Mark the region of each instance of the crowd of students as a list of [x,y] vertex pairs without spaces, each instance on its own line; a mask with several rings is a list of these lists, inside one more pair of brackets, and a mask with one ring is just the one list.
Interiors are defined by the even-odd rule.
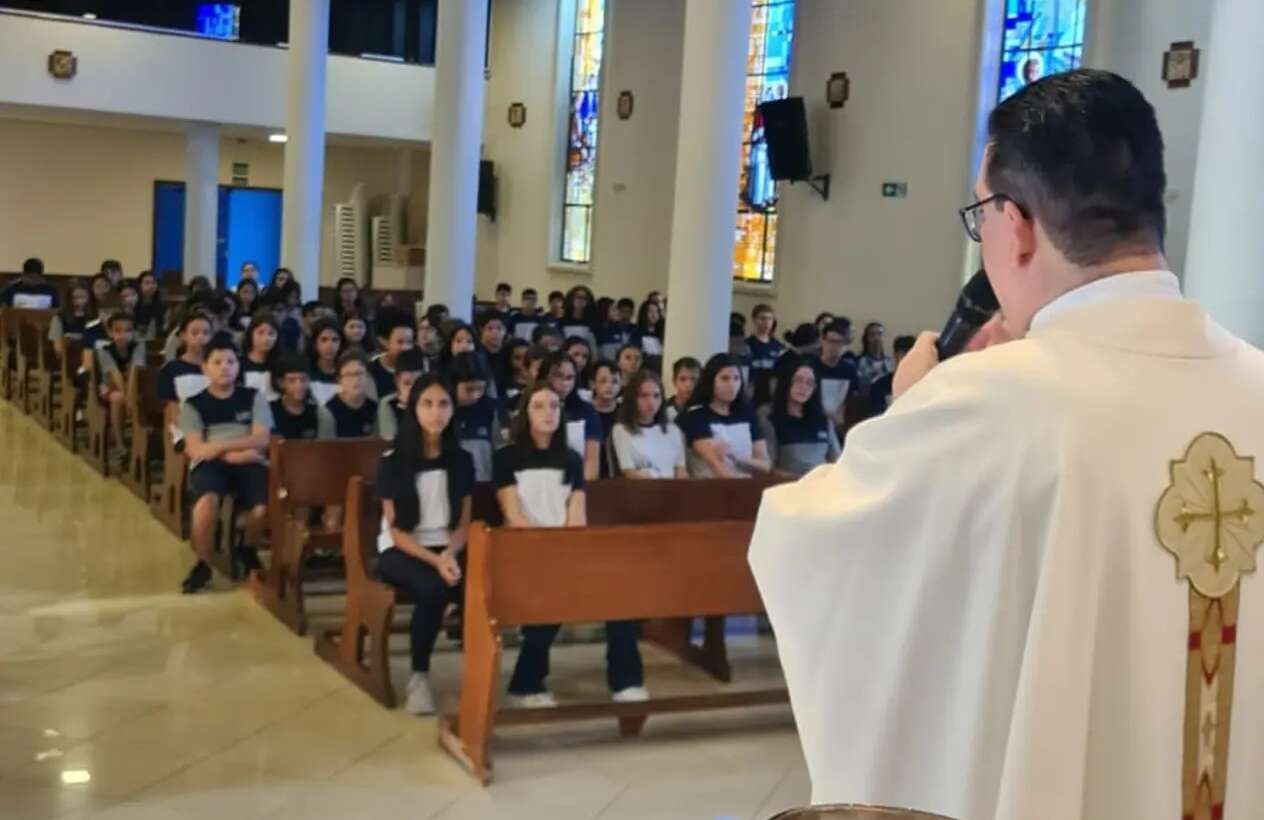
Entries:
[[[887,357],[881,323],[865,327],[860,355],[852,352],[851,321],[826,313],[778,338],[776,315],[768,304],[753,309],[749,334],[744,316],[732,315],[730,350],[702,362],[688,357],[672,362],[671,396],[660,379],[667,302],[654,291],[638,306],[630,299],[597,299],[587,286],[549,294],[546,305],[528,288],[515,308],[510,285],[498,285],[493,304],[475,308],[473,325],[454,319],[443,305],[431,305],[418,317],[413,306],[371,303],[352,279],[339,280],[333,305],[303,300],[291,272],[281,268],[262,289],[250,264],[235,291],[216,290],[203,276],[190,281],[186,300],[169,316],[152,273],[128,281],[112,259],[90,281],[71,283],[59,308],[56,293],[27,275],[0,295],[29,306],[35,296],[58,310],[49,337],[61,348],[69,337],[82,341],[84,373],[96,369],[100,403],[108,407],[116,446],[122,450],[127,370],[146,361],[147,343],[165,351],[157,385],[169,433],[190,460],[191,541],[198,559],[181,587],[187,594],[202,590],[211,582],[210,555],[220,500],[231,494],[247,515],[239,561],[256,569],[267,504],[267,445],[272,434],[290,439],[385,438],[392,441],[376,478],[384,512],[379,541],[379,576],[416,601],[411,624],[412,669],[405,708],[417,714],[435,711],[427,676],[430,657],[447,606],[460,599],[472,490],[477,482],[494,482],[505,522],[510,527],[573,527],[585,525],[584,487],[596,478],[746,477],[771,471],[797,477],[837,456],[850,394],[871,414],[886,410],[896,363],[912,344],[910,336],[895,340],[895,358]],[[509,689],[525,706],[553,706],[546,682],[556,625],[523,628],[523,643]],[[609,688],[617,701],[646,699],[635,622],[607,623]],[[42,273],[38,260],[28,260],[23,272]]]

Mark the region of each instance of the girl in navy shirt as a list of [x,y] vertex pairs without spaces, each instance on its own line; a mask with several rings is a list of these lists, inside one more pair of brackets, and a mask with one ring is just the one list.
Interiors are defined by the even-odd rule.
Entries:
[[90,290],[86,284],[80,280],[75,280],[70,284],[68,297],[60,312],[54,315],[49,324],[48,338],[53,344],[58,356],[64,355],[66,338],[77,341],[82,339],[88,323],[96,318],[96,307]]
[[311,380],[311,392],[318,405],[324,405],[334,396],[338,389],[338,360],[343,348],[343,338],[337,321],[327,317],[313,322],[310,340]]
[[475,353],[479,350],[474,330],[470,325],[459,321],[451,324],[444,338],[443,347],[440,354],[440,372],[448,376],[453,360],[462,353]]
[[841,449],[833,426],[824,412],[816,370],[812,361],[792,354],[784,358],[777,368],[772,403],[760,411],[760,421],[774,469],[795,477],[803,476],[812,469],[838,457]]
[[[525,395],[523,409],[514,421],[514,444],[497,452],[495,459],[495,484],[506,527],[582,527],[586,525],[585,478],[580,458],[567,445],[560,397],[545,385],[535,385]],[[522,626],[522,644],[508,691],[522,706],[536,708],[556,706],[556,701],[547,689],[550,647],[559,629],[557,625]],[[611,622],[607,624],[607,683],[616,702],[648,700],[643,684],[642,664],[637,645],[637,624],[633,622]]]
[[767,473],[771,467],[762,433],[754,413],[743,396],[743,385],[739,360],[730,354],[717,354],[707,362],[695,392],[691,408],[678,420],[689,446],[689,472],[694,477],[748,477],[755,473]]
[[597,318],[595,301],[592,290],[582,285],[571,288],[565,296],[563,304],[563,314],[559,321],[559,328],[564,339],[574,336],[582,338],[588,343],[590,350],[596,345],[595,328],[598,323]]
[[462,353],[454,359],[450,368],[450,380],[455,385],[456,407],[454,424],[462,448],[471,456],[475,472],[476,481],[484,482],[492,480],[493,455],[498,438],[498,404],[488,393],[490,374],[478,353]]
[[166,307],[162,299],[157,278],[152,271],[146,270],[139,275],[137,282],[139,290],[139,298],[135,311],[135,315],[138,327],[153,327],[156,338],[160,338],[167,328],[166,323]]
[[447,606],[462,601],[464,553],[470,527],[474,468],[469,455],[459,445],[454,422],[455,398],[438,374],[422,375],[412,387],[393,448],[384,454],[378,476],[378,488],[384,510],[379,542],[378,572],[383,581],[408,593],[414,603],[410,626],[412,675],[408,683],[405,710],[413,714],[434,714],[435,703],[428,679],[431,655]]
[[548,355],[541,363],[539,382],[549,387],[561,398],[563,405],[563,425],[568,445],[582,459],[585,479],[593,480],[598,477],[600,469],[600,446],[602,439],[602,429],[600,420],[591,404],[580,397],[576,388],[577,376],[575,363],[566,353],[559,351]]
[[591,403],[592,398],[590,366],[593,359],[592,346],[587,340],[581,337],[576,336],[566,339],[564,349],[575,365],[577,380],[577,390],[581,398]]
[[599,420],[601,433],[599,478],[613,478],[610,454],[610,437],[615,424],[619,408],[619,399],[622,388],[621,376],[617,367],[610,361],[600,361],[593,367],[593,408]]
[[280,334],[278,327],[272,319],[270,313],[261,311],[255,314],[247,328],[243,342],[245,353],[242,360],[241,379],[244,384],[264,394],[269,403],[278,397],[272,383],[272,375],[279,356],[279,350],[277,344]]

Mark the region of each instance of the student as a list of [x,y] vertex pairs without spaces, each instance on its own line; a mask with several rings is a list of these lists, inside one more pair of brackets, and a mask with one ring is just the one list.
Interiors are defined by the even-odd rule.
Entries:
[[90,279],[90,287],[95,302],[99,305],[103,304],[107,297],[115,293],[115,289],[109,277],[103,273],[96,273]]
[[533,380],[528,369],[528,354],[531,347],[529,343],[519,338],[512,338],[506,344],[505,353],[508,364],[509,380],[500,394],[503,405],[507,408],[515,407],[522,393]]
[[837,425],[842,425],[847,396],[850,389],[858,386],[858,377],[854,363],[844,356],[851,326],[842,319],[836,319],[826,326],[821,345],[821,351],[815,362],[821,386],[822,401],[825,413]]
[[368,327],[365,319],[355,312],[350,312],[343,315],[341,322],[341,328],[347,349],[354,347],[369,355],[373,352],[372,340],[368,336]]
[[368,397],[367,360],[359,350],[349,350],[340,354],[337,365],[337,393],[325,402],[319,415],[319,439],[363,438],[376,435],[377,403]]
[[122,266],[117,260],[111,259],[107,259],[102,262],[98,271],[109,281],[111,289],[117,290],[124,277]]
[[511,378],[510,367],[505,346],[505,340],[507,336],[507,324],[502,314],[494,312],[489,312],[480,317],[480,346],[490,369],[497,396],[502,395],[509,385]]
[[471,455],[477,481],[483,482],[492,480],[493,453],[500,438],[497,401],[487,393],[491,376],[482,358],[477,353],[462,353],[454,359],[449,370],[448,378],[455,388],[456,407],[454,423],[461,446]]
[[894,361],[885,354],[884,339],[884,324],[877,322],[870,322],[865,328],[862,337],[862,354],[854,362],[861,390],[867,391],[874,382],[894,372]]
[[540,312],[537,303],[538,298],[536,289],[529,288],[522,291],[521,299],[522,305],[512,323],[512,335],[516,338],[531,343],[534,331],[542,323],[552,323],[552,318]]
[[657,303],[648,300],[639,307],[636,322],[638,332],[640,336],[640,344],[646,358],[646,366],[651,369],[661,369],[663,350],[664,326],[661,310]]
[[623,325],[635,325],[636,304],[634,300],[627,297],[623,297],[618,300],[617,304],[619,320]]
[[81,340],[89,322],[96,318],[96,308],[87,284],[80,280],[73,280],[68,288],[68,298],[60,311],[50,320],[48,338],[53,344],[59,358],[65,353],[65,339],[77,341]]
[[377,400],[396,391],[395,374],[398,357],[405,351],[413,349],[415,341],[415,334],[412,316],[398,308],[387,306],[378,313],[377,334],[381,352],[371,360],[369,367],[370,382],[369,391],[370,398]]
[[[515,419],[513,444],[495,453],[495,487],[506,527],[581,527],[586,525],[585,474],[580,458],[568,446],[562,418],[562,399],[544,384],[536,384],[525,396],[523,409]],[[547,708],[556,706],[556,701],[547,688],[550,649],[560,627],[552,625],[522,627],[522,645],[508,689],[522,707]],[[650,696],[644,687],[641,658],[636,644],[638,625],[634,622],[611,622],[607,624],[607,683],[616,702],[645,701]]]
[[622,380],[619,368],[612,362],[603,359],[593,366],[593,408],[599,420],[601,433],[599,477],[604,478],[613,477],[614,473],[610,457],[610,442],[611,432],[615,425],[619,407],[619,398],[622,391]]
[[775,336],[777,325],[775,313],[772,307],[766,304],[759,304],[752,310],[753,333],[745,339],[747,349],[750,355],[751,378],[756,405],[761,405],[772,395],[771,382],[778,360],[786,350],[786,346]]
[[158,373],[157,394],[163,403],[165,420],[175,442],[179,443],[182,439],[178,427],[179,405],[206,388],[209,383],[203,367],[206,347],[212,335],[212,320],[205,314],[190,312],[185,315],[176,329],[178,342],[177,356],[163,364]]
[[735,357],[727,354],[717,354],[708,361],[696,388],[691,407],[678,421],[689,447],[687,455],[690,475],[697,478],[720,477],[724,478],[745,477],[769,471],[771,466],[758,422],[744,395],[740,366]]
[[208,277],[204,275],[198,275],[190,278],[187,287],[189,299],[201,293],[211,294],[214,290]]
[[785,335],[785,340],[790,351],[802,356],[815,357],[820,351],[820,335],[815,325],[810,323],[801,323],[792,331],[788,331]]
[[342,277],[337,282],[335,288],[335,299],[334,312],[336,316],[340,318],[346,314],[352,312],[363,314],[363,307],[360,296],[360,290],[356,281],[349,277]]
[[448,322],[444,344],[440,356],[440,370],[442,374],[450,376],[451,362],[462,353],[478,352],[475,332],[471,326],[460,320]]
[[21,276],[18,280],[0,289],[0,306],[7,306],[36,309],[55,309],[59,306],[57,290],[47,282],[44,276],[44,262],[36,257],[24,260]]
[[124,428],[124,416],[126,409],[126,388],[129,369],[133,365],[144,366],[146,359],[143,343],[135,339],[133,318],[129,312],[119,311],[111,315],[105,324],[110,341],[95,350],[97,371],[99,375],[99,397],[103,405],[108,407],[110,420],[116,447],[120,450],[125,450],[127,445]]
[[649,371],[641,371],[634,376],[627,386],[624,400],[619,409],[618,420],[611,433],[611,446],[620,476],[632,479],[663,479],[688,477],[683,436],[678,426],[669,422],[666,412],[661,381],[657,375]]
[[338,389],[338,359],[343,350],[343,342],[338,322],[332,318],[323,318],[313,323],[309,353],[311,384],[311,391],[318,404],[322,406],[334,396]]
[[[823,336],[825,327],[834,322],[836,317],[830,312],[826,311],[818,314],[813,323],[819,336]],[[847,340],[850,344],[850,339]],[[848,324],[850,327],[850,320]]]
[[577,379],[577,388],[579,395],[584,401],[591,402],[592,398],[590,365],[593,359],[592,346],[584,337],[572,336],[567,339],[564,348],[566,353],[575,364]]
[[411,676],[406,689],[405,711],[411,714],[434,714],[435,704],[428,677],[432,651],[448,605],[462,602],[463,559],[471,520],[474,468],[469,455],[458,444],[454,422],[454,397],[439,374],[422,375],[408,394],[393,448],[383,455],[377,481],[383,512],[379,542],[378,574],[384,582],[407,593],[414,606],[410,623]]
[[319,434],[318,407],[310,394],[310,376],[307,362],[299,354],[288,352],[281,356],[274,375],[273,388],[280,395],[269,404],[273,419],[273,433],[282,438],[292,440],[315,440]]
[[511,327],[518,312],[512,307],[511,300],[513,290],[512,286],[507,283],[499,283],[495,290],[495,304],[493,309],[501,318],[507,331]]
[[248,281],[257,284],[258,272],[258,267],[255,262],[247,260],[242,263],[240,270],[239,284]]
[[[302,339],[308,342],[312,339],[314,325],[324,318],[333,318],[334,314],[328,307],[318,301],[309,301],[302,305],[300,311],[300,326]],[[340,323],[334,322],[335,326],[341,331]]]
[[137,319],[136,312],[140,299],[140,289],[138,284],[129,280],[125,280],[119,284],[116,291],[119,297],[120,309],[133,317],[134,333],[137,338],[143,341],[150,341],[155,338],[156,330],[151,323],[143,323]]
[[139,289],[139,298],[135,313],[138,327],[152,327],[152,338],[159,338],[164,334],[167,328],[166,321],[166,306],[160,293],[158,280],[153,271],[145,270],[139,276],[137,282]]
[[619,349],[615,360],[623,385],[629,384],[633,377],[644,368],[644,357],[640,347],[630,344]]
[[273,373],[279,357],[278,341],[280,336],[279,329],[268,312],[258,311],[246,329],[243,340],[243,347],[245,351],[240,368],[242,383],[262,393],[269,402],[277,398],[278,394],[273,385]]
[[774,470],[798,478],[817,467],[836,459],[840,453],[839,439],[822,406],[821,393],[813,361],[791,354],[783,358],[777,368],[771,403],[759,411],[759,419]]
[[600,357],[610,360],[616,360],[621,349],[628,346],[640,347],[640,334],[635,324],[624,320],[624,313],[617,302],[611,302],[607,310],[607,320],[597,332],[598,349]]
[[541,346],[551,352],[556,351],[561,349],[563,345],[563,338],[560,331],[555,325],[547,324],[541,324],[532,332],[532,344],[536,346]]
[[243,278],[239,283],[234,295],[236,302],[236,310],[232,320],[233,330],[244,330],[251,322],[258,307],[259,287],[257,281],[253,278]]
[[191,514],[191,541],[198,560],[181,586],[184,594],[193,594],[205,588],[211,580],[210,557],[222,496],[235,495],[239,509],[248,509],[243,546],[236,555],[249,572],[260,568],[256,550],[266,522],[268,477],[265,455],[272,425],[270,409],[262,394],[251,388],[237,385],[238,361],[236,349],[229,335],[220,332],[206,345],[204,367],[209,386],[181,404],[179,426],[191,465],[189,483],[194,502]]
[[673,388],[675,392],[669,401],[666,410],[668,421],[674,424],[689,407],[702,369],[701,363],[693,357],[682,357],[673,363]]
[[588,287],[580,285],[570,289],[565,298],[562,317],[560,321],[560,329],[564,338],[580,337],[588,343],[590,351],[596,347],[595,330],[598,320],[593,292]]
[[560,291],[550,291],[548,299],[549,308],[547,313],[554,321],[554,323],[560,323],[565,314],[565,295]]
[[650,292],[647,296],[646,301],[657,306],[661,315],[666,316],[666,301],[661,292],[656,290]]
[[598,477],[600,469],[600,453],[602,437],[602,425],[592,405],[577,394],[577,370],[573,359],[561,351],[550,354],[541,362],[538,382],[547,385],[561,398],[564,416],[563,424],[568,445],[583,461],[585,479],[593,480]]
[[280,292],[290,284],[295,282],[292,271],[288,268],[280,267],[275,271],[273,276],[265,290],[272,290]]
[[395,363],[393,392],[383,396],[378,403],[377,427],[379,436],[387,440],[394,440],[399,428],[400,417],[406,410],[412,385],[426,372],[426,358],[417,348],[410,348],[399,353]]
[[898,336],[893,343],[894,358],[889,372],[871,384],[869,390],[869,411],[871,415],[881,415],[889,408],[892,400],[894,374],[902,361],[915,344],[915,336]]
[[524,362],[524,389],[540,380],[540,371],[542,363],[553,351],[542,345],[533,345],[528,350]]

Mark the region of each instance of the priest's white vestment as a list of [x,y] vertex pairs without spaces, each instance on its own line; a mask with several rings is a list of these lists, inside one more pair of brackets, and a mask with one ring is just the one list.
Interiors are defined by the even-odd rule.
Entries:
[[[1041,310],[1026,338],[943,362],[897,401],[887,413],[852,430],[840,461],[765,493],[750,550],[750,561],[772,623],[812,784],[813,803],[856,802],[906,806],[966,820],[1182,820],[1185,805],[1202,805],[1190,815],[1243,820],[1264,819],[1264,578],[1253,571],[1264,523],[1264,354],[1220,328],[1196,303],[1183,300],[1173,274],[1153,271],[1113,276],[1072,291]],[[1217,598],[1234,578],[1235,627]],[[1201,663],[1217,675],[1192,672]]]

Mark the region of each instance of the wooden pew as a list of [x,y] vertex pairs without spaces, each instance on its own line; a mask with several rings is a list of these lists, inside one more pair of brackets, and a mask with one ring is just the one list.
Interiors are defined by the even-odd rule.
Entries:
[[305,635],[308,625],[303,588],[306,559],[316,549],[340,549],[343,544],[343,528],[328,529],[321,525],[309,526],[306,516],[311,509],[343,504],[351,477],[375,476],[382,453],[390,444],[378,437],[327,441],[289,441],[274,438],[269,449],[270,480],[269,519],[271,534],[271,557],[267,572],[252,579],[252,588],[259,603],[297,634]]
[[164,434],[163,404],[158,395],[158,374],[161,367],[150,360],[144,367],[132,366],[129,371],[127,387],[127,414],[130,420],[130,449],[127,466],[120,477],[124,485],[148,505],[153,501],[152,490],[155,463],[161,458],[163,450],[162,441]]
[[[349,488],[344,520],[359,524],[344,526],[343,556],[346,566],[347,596],[344,620],[340,629],[316,634],[316,652],[374,699],[391,709],[396,703],[388,662],[388,646],[396,604],[406,603],[391,586],[376,580],[376,540],[380,525],[380,503],[367,482],[361,483],[359,492]],[[608,480],[588,483],[586,498],[589,525],[640,525],[732,521],[753,522],[763,490],[781,479],[689,480],[649,481]],[[706,618],[703,645],[692,644],[692,616],[648,621],[642,626],[642,640],[656,644],[723,681],[732,680],[725,643],[723,616]],[[502,518],[492,485],[484,484],[476,486],[473,505],[473,520],[499,527]]]
[[189,462],[183,451],[177,449],[164,419],[161,429],[161,435],[163,451],[161,484],[158,496],[151,505],[151,512],[168,530],[182,540],[189,536],[189,513],[186,495],[188,483]]
[[79,425],[78,412],[81,408],[79,392],[76,379],[79,366],[82,360],[82,346],[79,341],[68,339],[65,342],[64,355],[59,359],[56,378],[60,384],[60,396],[55,413],[53,431],[56,438],[72,453],[79,452],[78,435]]
[[15,381],[14,377],[17,340],[17,330],[19,323],[17,316],[16,308],[0,308],[0,398],[11,400]]
[[33,412],[40,424],[50,431],[54,431],[56,426],[56,407],[57,393],[60,386],[59,373],[60,361],[55,345],[45,336],[40,347],[40,355],[35,374],[35,408]]
[[569,529],[493,529],[480,523],[472,529],[466,577],[462,685],[458,713],[439,717],[439,743],[484,784],[491,777],[490,739],[494,725],[531,723],[615,717],[624,736],[639,734],[649,714],[787,702],[785,688],[660,698],[630,705],[607,702],[557,706],[551,709],[497,708],[502,649],[501,630],[517,625],[683,617],[695,614],[718,616],[762,612],[763,606],[745,556],[754,524],[749,521],[714,521],[701,523],[603,526]]
[[99,393],[100,377],[100,369],[94,361],[94,366],[89,369],[88,382],[83,408],[88,437],[86,450],[80,455],[100,474],[108,477],[110,473],[110,457],[109,408],[102,403]]
[[51,310],[15,310],[16,335],[14,381],[12,401],[27,414],[35,413],[35,402],[37,385],[34,384],[43,347],[48,344],[47,336],[50,322],[55,313]]

